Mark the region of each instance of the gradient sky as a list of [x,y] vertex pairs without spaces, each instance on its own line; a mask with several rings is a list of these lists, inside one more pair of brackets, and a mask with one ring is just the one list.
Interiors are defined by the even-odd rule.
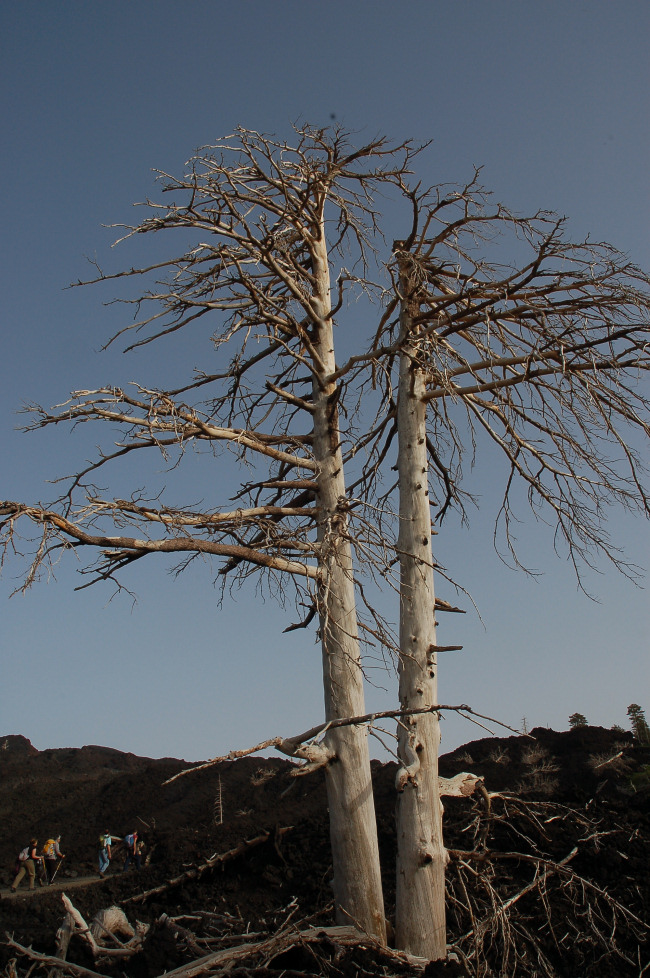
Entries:
[[[609,241],[649,269],[650,5],[644,2],[500,2],[349,0],[260,2],[23,2],[0,5],[0,70],[2,98],[2,343],[0,399],[1,498],[45,502],[56,494],[44,481],[72,472],[94,442],[68,432],[18,433],[19,409],[25,402],[61,403],[70,390],[123,382],[168,369],[164,348],[131,358],[98,348],[123,321],[105,292],[65,287],[88,274],[87,255],[113,269],[150,256],[146,237],[124,252],[109,250],[116,233],[101,226],[133,219],[131,204],[154,192],[152,169],[180,172],[195,149],[241,126],[290,137],[293,120],[327,126],[332,117],[364,138],[378,134],[434,142],[423,158],[423,182],[466,181],[475,165],[483,165],[483,182],[513,211],[551,209],[570,216],[572,235]],[[197,563],[179,579],[151,558],[125,582],[137,592],[137,602],[99,586],[79,592],[72,559],[53,579],[9,600],[24,565],[8,560],[0,580],[0,734],[23,734],[39,749],[99,744],[146,756],[203,759],[279,734],[292,736],[318,722],[323,715],[320,655],[313,634],[281,631],[296,616],[243,591],[220,609],[212,582],[217,568]],[[494,554],[491,538],[495,491],[487,465],[472,484],[482,503],[469,528],[448,527],[442,561],[452,566],[480,611],[443,618],[438,641],[465,647],[440,659],[440,702],[463,703],[510,724],[566,729],[571,712],[583,712],[594,725],[627,724],[626,707],[634,700],[650,708],[648,595],[604,566],[586,579],[598,603],[580,594],[567,564],[553,555],[551,531],[532,522],[519,528],[524,552],[541,574],[534,579],[507,569]],[[648,525],[618,515],[609,529],[631,560],[648,567],[650,554]],[[395,707],[395,677],[372,668],[367,709]],[[485,733],[453,715],[443,721],[443,752]],[[438,594],[457,601],[441,584]]]

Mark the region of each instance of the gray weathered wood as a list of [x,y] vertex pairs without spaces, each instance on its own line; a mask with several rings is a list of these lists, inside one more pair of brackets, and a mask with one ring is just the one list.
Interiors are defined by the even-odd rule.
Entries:
[[[400,556],[400,627],[399,692],[401,709],[424,708],[437,704],[436,627],[426,437],[425,377],[417,361],[417,340],[408,302],[403,298],[401,312],[401,344],[398,405],[400,522],[398,548]],[[442,813],[438,782],[439,717],[435,712],[405,717],[399,725],[399,755],[402,763],[397,778],[398,795],[397,816],[398,849],[396,891],[396,944],[407,952],[436,960],[446,957],[445,868],[447,857],[442,838]],[[402,263],[400,283],[403,297],[410,293],[408,271]]]

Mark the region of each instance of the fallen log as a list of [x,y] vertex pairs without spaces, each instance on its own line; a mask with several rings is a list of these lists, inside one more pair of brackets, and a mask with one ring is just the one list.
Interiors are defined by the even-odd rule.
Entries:
[[207,871],[234,859],[245,852],[268,841],[274,834],[276,839],[292,830],[293,825],[276,829],[274,833],[269,830],[264,832],[250,840],[246,840],[230,850],[212,857],[205,862],[186,871],[182,874],[166,881],[158,886],[120,901],[121,905],[132,903],[141,903],[152,897],[160,894],[168,890],[181,885],[187,881],[197,879]]
[[349,925],[340,925],[329,927],[313,927],[300,931],[293,927],[279,932],[256,944],[247,944],[213,952],[186,965],[164,973],[164,978],[194,978],[208,971],[219,968],[223,972],[230,971],[239,961],[255,956],[263,956],[266,961],[299,944],[313,944],[326,939],[342,946],[363,946],[375,948],[394,961],[409,965],[414,969],[423,971],[429,960],[389,949],[373,938]]

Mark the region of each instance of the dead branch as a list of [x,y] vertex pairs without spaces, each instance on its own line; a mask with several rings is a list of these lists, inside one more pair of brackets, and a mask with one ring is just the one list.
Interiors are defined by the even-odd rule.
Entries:
[[7,941],[6,942],[7,946],[15,950],[20,954],[41,965],[50,967],[60,971],[72,974],[81,978],[108,978],[108,976],[69,962],[53,956],[34,951],[31,947],[26,947],[17,942],[8,934],[6,934]]
[[[56,957],[62,961],[66,960],[69,944],[75,929],[75,923],[73,917],[67,913],[57,932],[56,937]],[[59,978],[62,972],[60,968],[54,968],[48,974],[48,978]]]
[[250,958],[262,959],[266,961],[300,944],[307,945],[316,945],[325,939],[343,947],[372,947],[381,952],[385,958],[401,965],[407,964],[416,970],[423,971],[429,961],[401,952],[393,951],[351,926],[340,925],[331,927],[311,928],[302,931],[292,927],[279,932],[254,945],[246,944],[214,952],[186,965],[165,973],[165,978],[192,978],[217,968],[223,973],[230,970],[238,963]]
[[166,928],[173,934],[175,939],[182,938],[189,950],[199,956],[201,953],[201,948],[197,942],[196,935],[190,930],[180,925],[176,920],[171,918],[164,912],[158,919],[158,923]]
[[[555,868],[548,868],[540,875],[536,875],[534,879],[517,893],[506,900],[498,907],[492,920],[492,923],[502,914],[506,913],[509,909],[523,897],[537,888],[542,886],[551,874],[556,871]],[[576,847],[569,856],[557,865],[563,865],[575,856],[578,851]]]
[[388,710],[360,716],[337,719],[322,723],[299,735],[287,738],[279,736],[267,739],[250,748],[230,751],[227,755],[222,755],[180,771],[162,784],[167,785],[179,778],[224,762],[247,756],[272,747],[289,756],[304,757],[305,753],[301,750],[300,745],[315,738],[331,729],[354,725],[370,725],[380,719],[395,719],[435,712],[453,711],[479,718],[498,725],[520,736],[526,735],[497,719],[479,713],[466,704],[455,706],[442,704],[428,707],[403,710]]
[[611,764],[616,765],[616,762],[620,760],[623,756],[626,750],[622,750],[617,753],[600,762],[601,763],[594,764],[594,771],[598,770],[602,768]]
[[548,870],[560,873],[564,872],[573,880],[578,881],[580,885],[592,891],[625,916],[646,931],[650,931],[650,925],[636,915],[609,894],[606,890],[570,869],[566,869],[566,864],[575,857],[578,851],[576,846],[568,856],[559,862],[520,852],[502,852],[493,850],[477,851],[468,851],[452,849],[448,850],[449,856],[460,859],[470,859],[480,862],[488,862],[492,860],[513,860],[529,862],[539,867],[549,868]]
[[[154,888],[140,893],[121,901],[123,905],[130,903],[141,903],[156,895],[178,886],[189,880],[200,878],[205,872],[234,859],[246,852],[266,842],[272,835],[272,831],[266,831],[250,840],[246,840],[227,852],[215,855],[203,863],[188,870],[179,876],[169,880]],[[294,826],[287,826],[276,829],[276,837],[281,836],[292,830]]]
[[435,611],[440,611],[450,613],[466,614],[465,610],[458,607],[453,606],[445,600],[435,597]]

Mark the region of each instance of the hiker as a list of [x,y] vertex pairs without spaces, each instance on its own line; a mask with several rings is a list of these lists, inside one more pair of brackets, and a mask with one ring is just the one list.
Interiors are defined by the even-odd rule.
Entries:
[[113,837],[107,829],[99,838],[99,874],[101,878],[105,878],[112,857],[111,848]]
[[140,871],[140,853],[138,849],[138,833],[134,832],[126,836],[123,841],[126,848],[126,856],[123,868],[123,872],[127,870],[132,859],[135,864],[136,870]]
[[42,851],[44,859],[44,863],[48,886],[52,883],[55,874],[57,870],[57,860],[62,861],[65,857],[60,851],[60,843],[61,837],[60,835],[53,839],[48,839],[44,845]]
[[11,886],[11,891],[15,893],[24,876],[27,875],[29,882],[28,890],[34,890],[35,886],[36,866],[40,867],[43,858],[37,854],[38,843],[38,839],[31,839],[29,845],[19,854],[19,866],[18,871]]

